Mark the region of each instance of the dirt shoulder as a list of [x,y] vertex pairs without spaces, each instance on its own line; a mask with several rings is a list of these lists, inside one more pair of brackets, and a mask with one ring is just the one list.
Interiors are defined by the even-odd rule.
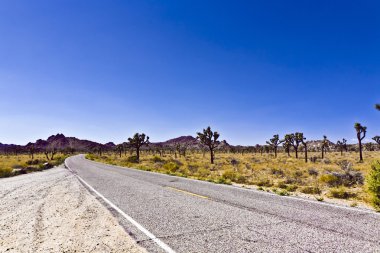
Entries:
[[112,215],[95,197],[91,195],[69,171],[60,167],[46,171],[10,178],[0,179],[0,252],[144,252],[124,230]]

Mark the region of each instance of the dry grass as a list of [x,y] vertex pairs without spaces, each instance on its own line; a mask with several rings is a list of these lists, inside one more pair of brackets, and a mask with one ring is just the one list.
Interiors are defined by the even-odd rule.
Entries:
[[[45,155],[41,154],[35,154],[32,161],[29,155],[23,154],[18,155],[0,155],[0,177],[7,177],[16,175],[33,171],[37,171],[41,170],[57,165],[61,164],[67,156],[59,154],[55,156],[53,161],[48,161],[46,159]],[[49,166],[43,165],[48,162],[49,162]]]
[[[341,198],[348,196],[347,198],[364,203],[369,203],[368,194],[363,184],[358,181],[347,183],[343,183],[337,179],[335,175],[345,175],[345,171],[342,168],[342,161],[346,161],[351,164],[351,171],[364,178],[370,169],[372,163],[376,160],[380,160],[380,152],[364,152],[364,163],[358,163],[358,153],[353,152],[341,154],[337,152],[326,153],[325,159],[319,159],[320,153],[309,152],[309,157],[319,157],[315,163],[305,163],[303,157],[303,153],[299,153],[299,159],[294,158],[282,153],[275,159],[273,154],[247,154],[217,153],[214,166],[210,164],[208,155],[204,156],[198,153],[187,154],[186,158],[182,156],[177,158],[171,153],[161,157],[145,153],[141,153],[140,163],[130,163],[131,159],[126,156],[119,157],[117,154],[112,153],[106,154],[101,157],[91,154],[86,157],[90,159],[110,164],[175,175],[184,177],[188,177],[220,183],[230,184],[233,183],[258,186],[262,189],[266,190],[270,190],[281,195],[288,195],[288,193],[302,193],[316,195],[319,199],[324,197],[329,198]],[[339,189],[338,194],[336,189]]]

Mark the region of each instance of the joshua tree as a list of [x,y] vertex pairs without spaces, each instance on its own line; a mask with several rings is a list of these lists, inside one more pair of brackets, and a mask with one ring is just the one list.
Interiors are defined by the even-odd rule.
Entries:
[[362,126],[360,123],[355,123],[354,127],[357,133],[357,136],[359,144],[360,160],[361,163],[363,161],[362,150],[362,141],[365,137],[366,135],[367,127]]
[[[294,136],[293,134],[286,134],[283,140],[282,139],[283,145],[283,146],[288,155],[289,157],[290,155],[290,147],[293,146]],[[296,155],[298,155],[297,153]]]
[[290,149],[291,145],[288,143],[287,142],[283,142],[283,145],[282,143],[284,150],[284,152],[287,153],[288,157],[290,157]]
[[254,148],[256,148],[254,150],[255,154],[259,152],[261,152],[261,146],[262,145],[256,144]]
[[120,144],[116,146],[116,150],[119,154],[120,159],[124,150],[124,145],[122,144]]
[[378,145],[380,148],[380,136],[376,136],[371,139],[374,140]]
[[374,151],[374,144],[371,142],[369,142],[365,144],[365,147],[367,151]]
[[149,137],[147,136],[143,133],[142,134],[136,133],[132,138],[128,138],[128,145],[133,148],[136,149],[136,154],[137,162],[139,162],[140,158],[140,148],[145,145],[149,145]]
[[303,133],[297,133],[299,132],[295,133],[295,139],[304,146],[305,156],[305,161],[307,164],[308,160],[307,145],[306,141],[305,143],[306,138],[304,137]]
[[180,158],[181,156],[181,144],[179,143],[174,143],[174,150],[175,158],[177,158],[177,152]]
[[213,132],[209,126],[207,129],[203,129],[203,133],[199,132],[197,134],[197,139],[199,139],[202,144],[208,147],[209,151],[210,151],[211,163],[212,165],[214,162],[214,151],[216,147],[217,147],[219,143],[218,139],[220,135],[219,134],[218,132]]
[[300,143],[302,143],[304,136],[303,138],[303,133],[296,132],[295,134],[291,134],[290,136],[291,136],[292,143],[291,143],[295,151],[296,157],[297,159],[298,157],[298,150]]
[[[48,161],[49,160],[54,160],[54,156],[57,152],[57,149],[56,148],[52,148],[49,152],[49,149],[45,149],[44,153]],[[49,153],[51,153],[51,155],[49,158]]]
[[338,141],[337,142],[337,146],[338,146],[342,156],[343,154],[343,150],[347,151],[347,140],[343,138],[341,142],[340,140]]
[[329,145],[329,140],[328,142],[327,136],[324,135],[323,138],[321,146],[322,155],[322,159],[324,159],[324,155],[326,151],[326,149],[327,149]]
[[33,145],[32,144],[29,148],[29,153],[32,160],[34,160],[35,146]]
[[275,155],[276,159],[277,157],[277,151],[278,147],[283,141],[279,139],[279,135],[277,134],[273,136],[274,137],[270,139],[270,140],[266,142],[269,146],[273,148]]
[[180,151],[182,151],[183,158],[184,157],[186,157],[186,153],[189,146],[189,145],[190,144],[186,143],[184,144],[183,144]]
[[102,155],[103,150],[101,145],[97,145],[99,146],[95,146],[93,149],[93,152],[98,153],[99,156],[103,156]]

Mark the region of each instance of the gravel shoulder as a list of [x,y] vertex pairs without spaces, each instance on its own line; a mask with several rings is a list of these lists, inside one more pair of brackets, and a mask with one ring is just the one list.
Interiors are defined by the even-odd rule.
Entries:
[[62,167],[58,167],[47,171],[14,177],[0,180],[0,252],[137,252],[146,252],[143,248],[139,247],[133,239],[129,236],[112,215],[68,170]]

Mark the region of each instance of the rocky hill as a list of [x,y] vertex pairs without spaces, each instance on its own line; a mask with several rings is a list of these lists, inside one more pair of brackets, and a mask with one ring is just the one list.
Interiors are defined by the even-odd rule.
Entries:
[[95,142],[87,140],[83,140],[73,137],[67,137],[62,134],[57,134],[49,137],[45,140],[40,139],[35,142],[30,142],[24,146],[20,145],[6,144],[0,144],[0,151],[5,152],[27,152],[32,146],[36,150],[54,149],[61,150],[68,150],[70,149],[76,151],[83,152],[95,149],[100,147],[104,150],[108,150],[114,147],[109,142],[105,145]]

